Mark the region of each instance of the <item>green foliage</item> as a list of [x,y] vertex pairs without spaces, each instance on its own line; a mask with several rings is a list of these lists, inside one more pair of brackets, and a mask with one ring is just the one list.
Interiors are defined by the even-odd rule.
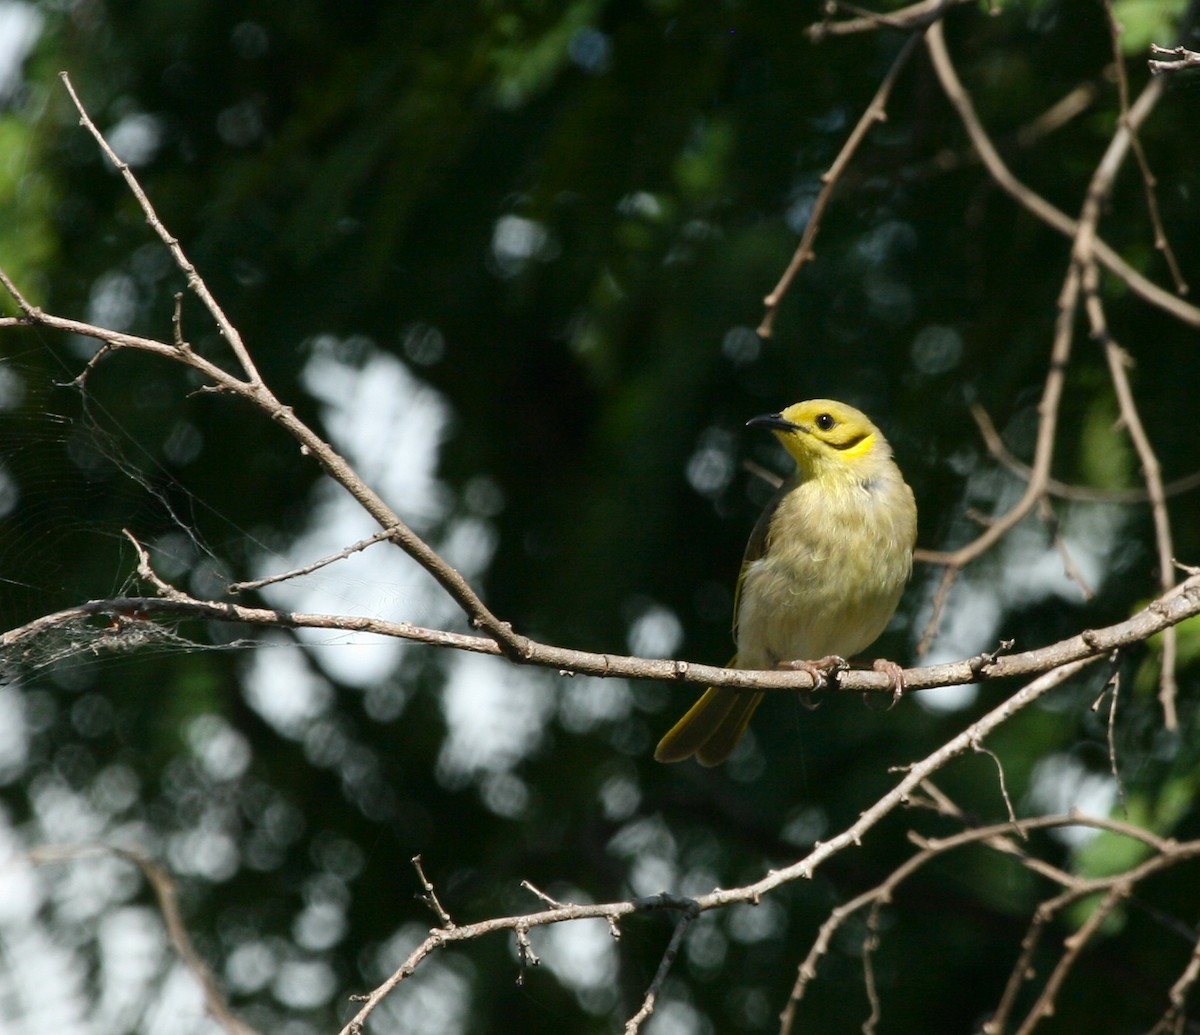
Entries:
[[1107,489],[1119,489],[1133,484],[1135,473],[1135,458],[1132,446],[1119,429],[1119,416],[1115,399],[1107,395],[1099,394],[1091,400],[1090,412],[1084,417],[1081,432],[1081,453],[1078,466],[1086,484]]
[[[57,242],[50,218],[57,200],[52,171],[42,168],[34,154],[36,135],[34,126],[10,113],[0,113],[0,209],[7,214],[0,227],[0,251],[5,257],[5,268],[17,282],[29,285],[29,295],[35,301],[40,301],[40,293],[45,286],[41,273],[52,265]],[[10,298],[3,301],[4,312],[15,312]]]
[[1120,45],[1123,53],[1130,56],[1143,55],[1152,43],[1162,46],[1173,46],[1177,25],[1187,6],[1185,0],[1113,0],[1113,16],[1121,28]]

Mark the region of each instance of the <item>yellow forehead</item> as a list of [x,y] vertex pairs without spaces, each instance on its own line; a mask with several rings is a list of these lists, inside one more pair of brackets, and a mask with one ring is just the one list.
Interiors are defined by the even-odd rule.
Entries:
[[824,399],[814,399],[793,404],[782,411],[781,416],[794,423],[819,427],[818,419],[824,417],[830,418],[837,424],[847,424],[874,429],[874,425],[866,415],[854,407],[836,400]]

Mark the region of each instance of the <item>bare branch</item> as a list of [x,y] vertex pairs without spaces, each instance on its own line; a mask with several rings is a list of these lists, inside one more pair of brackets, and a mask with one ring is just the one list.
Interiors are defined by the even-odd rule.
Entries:
[[1027,836],[1017,821],[1017,817],[1008,790],[1003,763],[997,754],[979,742],[971,746],[975,752],[989,757],[995,765],[997,772],[998,785],[1006,808],[1010,823],[1015,831],[1023,838]]
[[[1078,278],[1082,287],[1085,309],[1093,338],[1102,345],[1123,420],[1141,462],[1155,526],[1160,588],[1169,587],[1173,580],[1173,544],[1159,464],[1140,417],[1125,370],[1132,361],[1110,335],[1100,291],[1097,246],[1098,225],[1104,203],[1111,194],[1116,175],[1130,150],[1138,150],[1136,131],[1162,95],[1162,79],[1151,80],[1132,107],[1128,107],[1127,97],[1122,93],[1122,121],[1097,166],[1085,196],[1072,253],[1073,264],[1068,279]],[[1169,731],[1177,728],[1175,667],[1176,637],[1172,630],[1164,634],[1159,697],[1164,711],[1164,724]],[[1114,45],[1119,59],[1118,30],[1107,1],[1105,5]],[[1118,83],[1124,83],[1122,68],[1118,70]]]
[[1148,1035],[1165,1035],[1169,1032],[1182,1032],[1182,1022],[1188,993],[1200,975],[1200,941],[1196,942],[1186,968],[1168,992],[1169,1007],[1163,1016]]
[[283,427],[300,443],[303,453],[313,456],[332,479],[342,485],[402,549],[427,570],[464,611],[473,625],[486,631],[508,656],[522,659],[526,646],[526,639],[514,633],[510,626],[492,614],[467,580],[406,524],[356,473],[348,462],[276,398],[264,384],[240,379],[186,347],[116,331],[46,313],[28,302],[4,270],[0,268],[0,283],[10,292],[31,324],[92,338],[115,350],[124,348],[152,353],[181,363],[203,374],[213,389],[245,399]]
[[826,209],[840,177],[861,143],[873,125],[886,119],[886,104],[895,83],[922,37],[919,32],[910,36],[895,59],[872,99],[829,169],[822,176],[822,187],[815,200],[796,252],[776,286],[764,299],[766,311],[756,333],[764,338],[771,337],[779,304],[801,267],[815,256],[813,245]]
[[[1077,877],[1027,856],[1007,835],[1014,827],[1013,821],[976,827],[944,838],[928,839],[910,835],[920,850],[889,874],[884,881],[832,910],[819,929],[816,939],[798,970],[797,980],[781,1017],[780,1035],[789,1035],[796,1025],[799,1005],[817,972],[817,964],[828,952],[834,935],[850,917],[869,907],[868,933],[878,933],[881,910],[892,902],[900,885],[931,861],[966,846],[982,845],[1013,856],[1028,868],[1067,889],[1062,905],[1126,882],[1129,887],[1159,869],[1200,856],[1200,841],[1180,843],[1158,837],[1135,825],[1110,819],[1073,814],[1051,815],[1015,821],[1019,835],[1027,841],[1029,832],[1075,826],[1104,830],[1139,841],[1156,853],[1150,864],[1143,864],[1128,873],[1091,880]],[[1038,932],[1061,907],[1044,904],[1039,913]],[[947,804],[947,814],[961,816],[957,809],[926,781],[922,786]],[[991,1022],[983,1028],[985,1032],[1002,1032],[999,1009]],[[873,1011],[865,1024],[872,1025],[879,1014],[878,998],[869,995]],[[869,952],[864,954],[864,970],[868,967]]]
[[[1064,940],[1064,951],[1033,1006],[1017,1031],[1017,1035],[1029,1035],[1043,1018],[1053,1014],[1055,1001],[1062,985],[1082,950],[1116,906],[1131,893],[1134,881],[1130,879],[1112,881],[1101,902],[1095,906],[1083,924]],[[1053,916],[1066,904],[1076,901],[1086,893],[1077,886],[1064,892],[1038,909],[1039,915]]]
[[[1089,293],[1088,310],[1096,336],[1105,342],[1105,355],[1124,422],[1140,460],[1150,499],[1158,558],[1158,575],[1160,587],[1172,585],[1174,548],[1160,466],[1138,412],[1126,371],[1131,361],[1126,353],[1108,335],[1101,304],[1096,293]],[[1176,708],[1177,684],[1176,676],[1177,638],[1174,629],[1164,631],[1160,669],[1159,699],[1163,710],[1164,726],[1170,731],[1179,727]]]
[[451,929],[456,926],[438,898],[434,887],[424,872],[421,855],[412,856],[411,862],[415,869],[421,884],[422,892],[419,898],[438,918],[443,927]]
[[[1135,146],[1136,132],[1161,95],[1161,81],[1152,81],[1126,113],[1094,173],[1078,222],[1073,222],[1019,182],[1004,165],[978,119],[973,104],[957,76],[947,50],[941,23],[935,23],[925,34],[931,59],[947,96],[955,106],[980,157],[996,182],[1047,224],[1073,236],[1072,259],[1060,296],[1055,335],[1039,410],[1039,426],[1034,458],[1026,488],[1019,501],[1006,513],[993,521],[976,539],[957,550],[940,554],[926,551],[925,557],[948,566],[922,644],[929,643],[956,572],[995,543],[1045,496],[1056,432],[1057,418],[1076,315],[1082,297],[1095,337],[1108,337],[1098,293],[1098,261],[1116,269],[1105,257],[1097,228],[1103,200],[1110,195],[1114,178],[1130,148]],[[1160,472],[1126,384],[1116,388],[1142,463],[1155,520],[1160,559],[1160,581],[1169,577],[1162,559],[1172,553]],[[1174,635],[1169,633],[1165,647],[1161,696],[1168,728],[1174,728]],[[1114,373],[1114,385],[1124,375]]]
[[1155,247],[1162,253],[1174,281],[1176,292],[1181,295],[1187,294],[1189,289],[1180,269],[1179,264],[1166,236],[1160,213],[1155,189],[1157,181],[1150,168],[1148,159],[1135,127],[1129,121],[1129,87],[1120,42],[1122,27],[1117,21],[1111,0],[1104,0],[1103,6],[1109,31],[1118,88],[1118,97],[1121,122],[1127,126],[1131,146],[1135,156],[1143,182],[1147,210],[1153,230]]
[[231,583],[227,588],[229,593],[236,594],[249,590],[255,590],[303,576],[350,556],[382,541],[392,539],[396,532],[392,529],[383,529],[378,532],[336,552],[304,566],[281,573],[253,580]]
[[1097,711],[1104,697],[1109,696],[1109,705],[1106,723],[1106,740],[1109,763],[1109,770],[1115,782],[1122,811],[1128,813],[1124,782],[1121,776],[1117,756],[1115,730],[1115,721],[1121,680],[1120,665],[1120,652],[1115,650],[1110,659],[1111,674],[1103,690],[1092,705],[1093,712]]
[[[1048,495],[1079,502],[1122,504],[1146,503],[1151,499],[1146,488],[1104,489],[1081,485],[1072,485],[1049,477],[1046,481],[1046,491]],[[989,414],[980,404],[974,403],[968,409],[975,421],[988,453],[1005,467],[1024,480],[1031,477],[1032,469],[1012,454],[1004,443]],[[1163,495],[1169,498],[1192,491],[1200,486],[1200,471],[1163,484]]]
[[100,148],[117,169],[141,208],[149,225],[166,246],[179,269],[184,273],[189,288],[204,304],[250,382],[261,384],[261,379],[251,357],[242,340],[240,334],[230,321],[184,252],[178,240],[167,230],[128,164],[122,161],[93,122],[78,96],[66,71],[58,73],[80,116],[80,123],[92,136]]
[[151,352],[195,368],[211,381],[216,389],[234,394],[256,406],[296,438],[303,452],[313,456],[330,477],[343,486],[402,549],[427,570],[465,612],[471,623],[491,636],[506,655],[520,660],[524,654],[527,642],[489,610],[472,586],[406,523],[361,479],[346,460],[274,396],[258,374],[247,349],[176,240],[162,224],[129,166],[122,162],[89,117],[65,73],[60,75],[80,114],[81,122],[117,167],[156,233],[167,247],[191,289],[203,301],[238,360],[247,378],[243,381],[197,355],[190,347],[119,333],[75,321],[49,316],[27,302],[7,275],[0,269],[0,282],[10,291],[26,319],[35,324],[90,337],[114,349],[127,348]]
[[[827,5],[827,19],[808,27],[807,34],[814,42],[819,42],[828,36],[840,36],[875,30],[881,27],[905,30],[917,30],[926,28],[952,7],[972,2],[974,0],[921,0],[908,6],[892,12],[872,12],[848,3],[831,0]],[[855,17],[841,21],[831,21],[831,16],[840,10],[851,12]]]
[[655,975],[638,1010],[624,1027],[624,1035],[637,1035],[642,1023],[653,1013],[658,997],[682,944],[684,936],[691,924],[699,914],[698,908],[685,908],[681,913]]
[[[357,616],[301,613],[194,598],[169,586],[167,597],[121,597],[95,600],[44,616],[0,634],[0,658],[16,665],[29,655],[37,638],[57,629],[76,626],[90,618],[119,616],[134,624],[158,615],[229,622],[255,627],[306,628],[373,634],[500,657],[501,649],[491,638]],[[908,669],[903,674],[906,692],[1043,673],[1065,664],[1090,661],[1148,638],[1200,612],[1200,576],[1198,572],[1150,603],[1131,618],[1108,627],[1091,629],[1053,644],[1025,652],[1009,654],[991,652],[960,661]],[[805,671],[727,669],[684,661],[587,652],[529,640],[524,663],[569,674],[644,679],[703,686],[716,685],[759,691],[791,692],[816,689],[813,676]],[[894,683],[889,673],[872,670],[851,670],[839,673],[828,689],[844,692],[894,694]],[[102,645],[102,631],[94,633]]]
[[[354,1035],[382,1000],[412,974],[431,953],[449,943],[472,940],[498,930],[528,932],[531,928],[572,920],[596,918],[614,922],[638,912],[665,910],[701,913],[735,903],[756,903],[765,895],[786,884],[812,877],[817,868],[843,849],[861,844],[867,833],[886,816],[909,801],[911,795],[935,772],[982,741],[995,729],[1081,671],[1096,659],[1086,659],[1066,664],[1036,678],[999,705],[923,759],[911,765],[895,787],[862,812],[853,824],[828,841],[818,842],[806,856],[747,885],[730,889],[718,889],[693,899],[665,893],[647,898],[601,904],[570,904],[518,916],[499,917],[472,924],[435,928],[386,981],[360,1000],[364,1004],[342,1030],[341,1035]],[[1145,838],[1153,836],[1139,830],[1138,836]]]
[[[1019,181],[1005,164],[984,129],[968,93],[960,81],[947,52],[940,22],[935,22],[928,30],[925,37],[932,62],[944,91],[954,107],[985,167],[997,184],[1020,204],[1048,226],[1072,240],[1078,233],[1078,223]],[[1096,258],[1143,300],[1169,313],[1189,326],[1200,327],[1200,309],[1184,301],[1150,281],[1132,267],[1102,240],[1096,239],[1095,246]]]
[[1200,54],[1181,46],[1166,48],[1151,43],[1151,53],[1160,56],[1165,56],[1172,59],[1167,61],[1149,60],[1147,63],[1150,70],[1154,75],[1176,72],[1187,68],[1200,67]]

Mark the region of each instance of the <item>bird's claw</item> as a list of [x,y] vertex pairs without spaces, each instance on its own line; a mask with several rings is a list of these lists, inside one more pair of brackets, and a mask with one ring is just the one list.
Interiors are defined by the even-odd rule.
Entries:
[[885,710],[889,710],[895,706],[903,695],[905,685],[903,668],[898,664],[886,659],[878,659],[873,662],[872,667],[874,671],[883,673],[888,676],[891,684],[892,696]]
[[820,702],[813,701],[812,694],[815,690],[822,689],[836,679],[837,674],[850,669],[847,662],[842,656],[832,655],[813,661],[795,660],[778,663],[780,668],[789,670],[806,672],[813,680],[813,686],[799,690],[799,698],[805,708],[812,710],[818,707]]

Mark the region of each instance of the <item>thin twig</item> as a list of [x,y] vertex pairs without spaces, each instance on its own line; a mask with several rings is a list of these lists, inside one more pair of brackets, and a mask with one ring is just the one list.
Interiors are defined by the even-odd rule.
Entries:
[[1200,939],[1194,945],[1192,953],[1184,970],[1168,992],[1169,1007],[1163,1016],[1148,1035],[1165,1035],[1170,1031],[1181,1032],[1185,1006],[1188,993],[1200,975]]
[[924,28],[941,17],[951,7],[973,2],[975,0],[920,0],[915,3],[891,12],[871,12],[845,2],[830,2],[827,9],[832,13],[840,9],[852,12],[856,16],[842,21],[833,21],[828,18],[812,25],[806,30],[808,37],[817,43],[829,36],[838,36],[876,30],[881,27],[912,31]]
[[1092,705],[1092,710],[1096,711],[1105,695],[1109,697],[1109,705],[1106,723],[1106,739],[1110,770],[1117,788],[1118,798],[1123,813],[1128,815],[1128,808],[1124,782],[1120,774],[1116,748],[1115,723],[1121,678],[1120,667],[1120,651],[1114,651],[1110,659],[1111,674],[1100,695]]
[[80,124],[89,132],[103,152],[117,169],[142,210],[147,222],[169,251],[177,266],[185,275],[189,288],[201,301],[213,319],[249,380],[254,383],[261,383],[261,378],[239,332],[228,318],[183,250],[178,240],[167,230],[128,164],[119,157],[93,122],[77,94],[67,72],[58,73],[80,117]]
[[922,33],[916,31],[907,40],[896,57],[867,108],[863,113],[830,167],[821,177],[822,187],[815,200],[799,244],[789,264],[776,286],[764,299],[765,313],[756,333],[763,338],[771,337],[779,305],[797,273],[805,263],[815,257],[813,245],[826,209],[839,180],[846,167],[873,125],[886,119],[886,104],[895,83],[920,41]]
[[1109,32],[1118,89],[1120,118],[1129,130],[1130,144],[1139,168],[1143,184],[1147,209],[1154,235],[1155,248],[1163,254],[1178,294],[1187,294],[1189,289],[1180,269],[1179,264],[1167,238],[1160,213],[1155,189],[1157,181],[1150,168],[1148,159],[1135,127],[1129,123],[1129,87],[1120,42],[1122,27],[1116,18],[1111,0],[1102,0]]
[[516,984],[520,987],[524,985],[526,973],[529,968],[539,966],[541,961],[539,956],[533,948],[529,935],[529,926],[519,923],[514,928],[518,954],[518,973]]
[[1028,837],[1018,823],[1015,811],[1008,791],[1003,764],[998,756],[990,749],[979,743],[971,746],[976,753],[983,754],[991,758],[996,767],[999,787],[1007,812],[1010,823],[1015,831],[1023,838]]
[[1046,494],[1038,500],[1038,513],[1050,533],[1054,546],[1060,557],[1066,577],[1077,585],[1084,600],[1091,601],[1095,596],[1095,590],[1075,562],[1061,531],[1061,523]]
[[538,888],[527,880],[522,880],[520,886],[531,892],[550,908],[555,909],[567,908],[565,904],[553,898]]
[[1034,119],[1016,131],[1015,138],[1018,145],[1028,147],[1052,134],[1088,109],[1095,101],[1100,91],[1098,84],[1094,81],[1083,83],[1075,87]]
[[[1150,496],[1146,488],[1104,489],[1081,485],[1072,485],[1049,477],[1046,481],[1046,494],[1066,500],[1106,504],[1132,504],[1149,502]],[[1012,454],[1008,449],[985,408],[976,402],[969,406],[969,411],[976,424],[988,453],[995,459],[1019,477],[1027,480],[1031,475],[1031,468]],[[1171,498],[1200,488],[1200,471],[1163,484],[1164,497]]]
[[671,939],[660,961],[659,966],[638,1010],[625,1025],[624,1035],[637,1035],[643,1022],[653,1013],[656,1003],[669,972],[676,959],[684,937],[689,927],[699,914],[698,909],[683,909],[677,921]]
[[864,1035],[874,1035],[878,1023],[882,1016],[882,1006],[875,978],[874,963],[874,953],[881,943],[880,927],[883,899],[877,897],[868,916],[866,932],[863,939],[862,958],[864,985],[870,1010],[867,1018],[860,1027]]
[[345,548],[302,567],[258,579],[232,583],[227,587],[227,591],[233,595],[245,591],[258,589],[309,574],[338,561],[342,560],[379,542],[394,538],[395,530],[385,528]]
[[[1139,415],[1126,372],[1130,357],[1113,341],[1108,338],[1105,343],[1105,355],[1118,400],[1124,423],[1139,457],[1150,500],[1158,558],[1158,580],[1161,588],[1172,585],[1174,548],[1160,466]],[[1177,638],[1175,630],[1166,630],[1162,640],[1162,656],[1160,664],[1159,698],[1163,711],[1165,728],[1175,730],[1178,725],[1176,706],[1177,688],[1176,670]],[[1107,338],[1101,309],[1098,300],[1088,308],[1098,335]]]
[[417,853],[410,860],[415,869],[421,884],[422,892],[418,897],[438,918],[445,929],[453,929],[456,925],[440,902],[433,884],[427,877],[424,871],[421,855]]
[[1200,67],[1200,54],[1181,46],[1166,48],[1151,43],[1150,49],[1153,54],[1172,58],[1166,61],[1150,60],[1146,63],[1153,75],[1158,75],[1175,72],[1192,67]]

